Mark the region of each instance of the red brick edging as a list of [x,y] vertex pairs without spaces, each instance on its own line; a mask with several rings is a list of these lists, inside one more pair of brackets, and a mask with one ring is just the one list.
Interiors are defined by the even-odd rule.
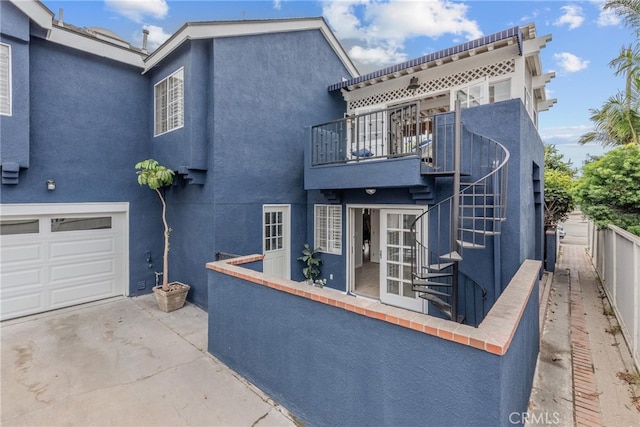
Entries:
[[596,386],[589,339],[586,329],[586,323],[584,313],[584,306],[580,284],[578,280],[570,280],[570,328],[572,355],[572,369],[575,424],[579,426],[602,426],[599,397]]
[[434,336],[501,356],[507,352],[538,277],[540,261],[526,260],[512,279],[510,283],[491,309],[478,328],[386,305],[376,301],[351,296],[332,290],[318,288],[292,281],[273,277],[242,267],[242,264],[263,260],[264,255],[250,255],[237,258],[207,263],[206,268],[253,283],[328,305],[381,321],[390,323],[422,333]]

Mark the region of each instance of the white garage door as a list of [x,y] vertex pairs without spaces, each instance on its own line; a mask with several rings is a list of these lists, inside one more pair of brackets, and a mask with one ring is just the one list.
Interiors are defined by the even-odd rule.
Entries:
[[128,283],[128,204],[58,204],[36,205],[2,205],[0,213],[0,320],[4,320],[124,294]]

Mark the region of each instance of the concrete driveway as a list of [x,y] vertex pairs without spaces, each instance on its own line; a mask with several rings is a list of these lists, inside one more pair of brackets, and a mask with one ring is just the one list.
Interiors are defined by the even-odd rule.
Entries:
[[8,321],[1,323],[1,369],[0,408],[2,425],[66,425],[79,426],[102,425],[122,426],[183,425],[219,426],[290,426],[295,425],[287,411],[207,352],[207,313],[190,304],[173,313],[162,313],[157,309],[152,294],[131,299],[122,297]]

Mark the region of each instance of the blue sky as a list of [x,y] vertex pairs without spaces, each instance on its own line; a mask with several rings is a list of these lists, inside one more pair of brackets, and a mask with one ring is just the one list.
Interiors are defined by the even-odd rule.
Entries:
[[549,97],[559,100],[549,111],[540,114],[539,130],[544,142],[555,144],[561,153],[579,167],[588,156],[601,154],[604,150],[596,145],[578,146],[579,136],[591,129],[588,109],[600,107],[607,98],[623,88],[623,77],[614,77],[607,63],[618,55],[621,47],[634,41],[631,32],[613,15],[602,10],[602,1],[488,1],[484,0],[466,1],[350,0],[332,1],[268,0],[258,1],[106,0],[67,1],[43,0],[45,5],[58,16],[59,9],[64,8],[64,21],[80,27],[102,27],[110,29],[132,44],[141,46],[142,27],[150,30],[150,48],[157,46],[188,21],[201,21],[324,16],[362,74],[514,26],[535,22],[538,35],[552,34],[553,39],[541,53],[544,72],[556,71],[556,77],[547,87]]

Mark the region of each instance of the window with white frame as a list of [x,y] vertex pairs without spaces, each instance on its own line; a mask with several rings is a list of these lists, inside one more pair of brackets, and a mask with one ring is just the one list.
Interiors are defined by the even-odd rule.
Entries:
[[468,108],[481,105],[486,103],[485,98],[485,90],[486,82],[481,82],[464,85],[455,89],[455,96],[452,98],[455,100],[459,100],[462,108]]
[[511,83],[510,79],[506,79],[508,80],[503,80],[489,83],[489,103],[494,103],[511,99]]
[[0,43],[0,114],[5,115],[11,115],[12,106],[11,79],[11,49],[9,45]]
[[315,222],[314,245],[315,248],[320,248],[320,251],[333,254],[341,254],[342,250],[342,209],[340,205],[315,205],[314,224]]
[[183,67],[155,85],[154,96],[155,94],[155,124],[154,135],[156,136],[182,127],[184,123],[184,69]]

